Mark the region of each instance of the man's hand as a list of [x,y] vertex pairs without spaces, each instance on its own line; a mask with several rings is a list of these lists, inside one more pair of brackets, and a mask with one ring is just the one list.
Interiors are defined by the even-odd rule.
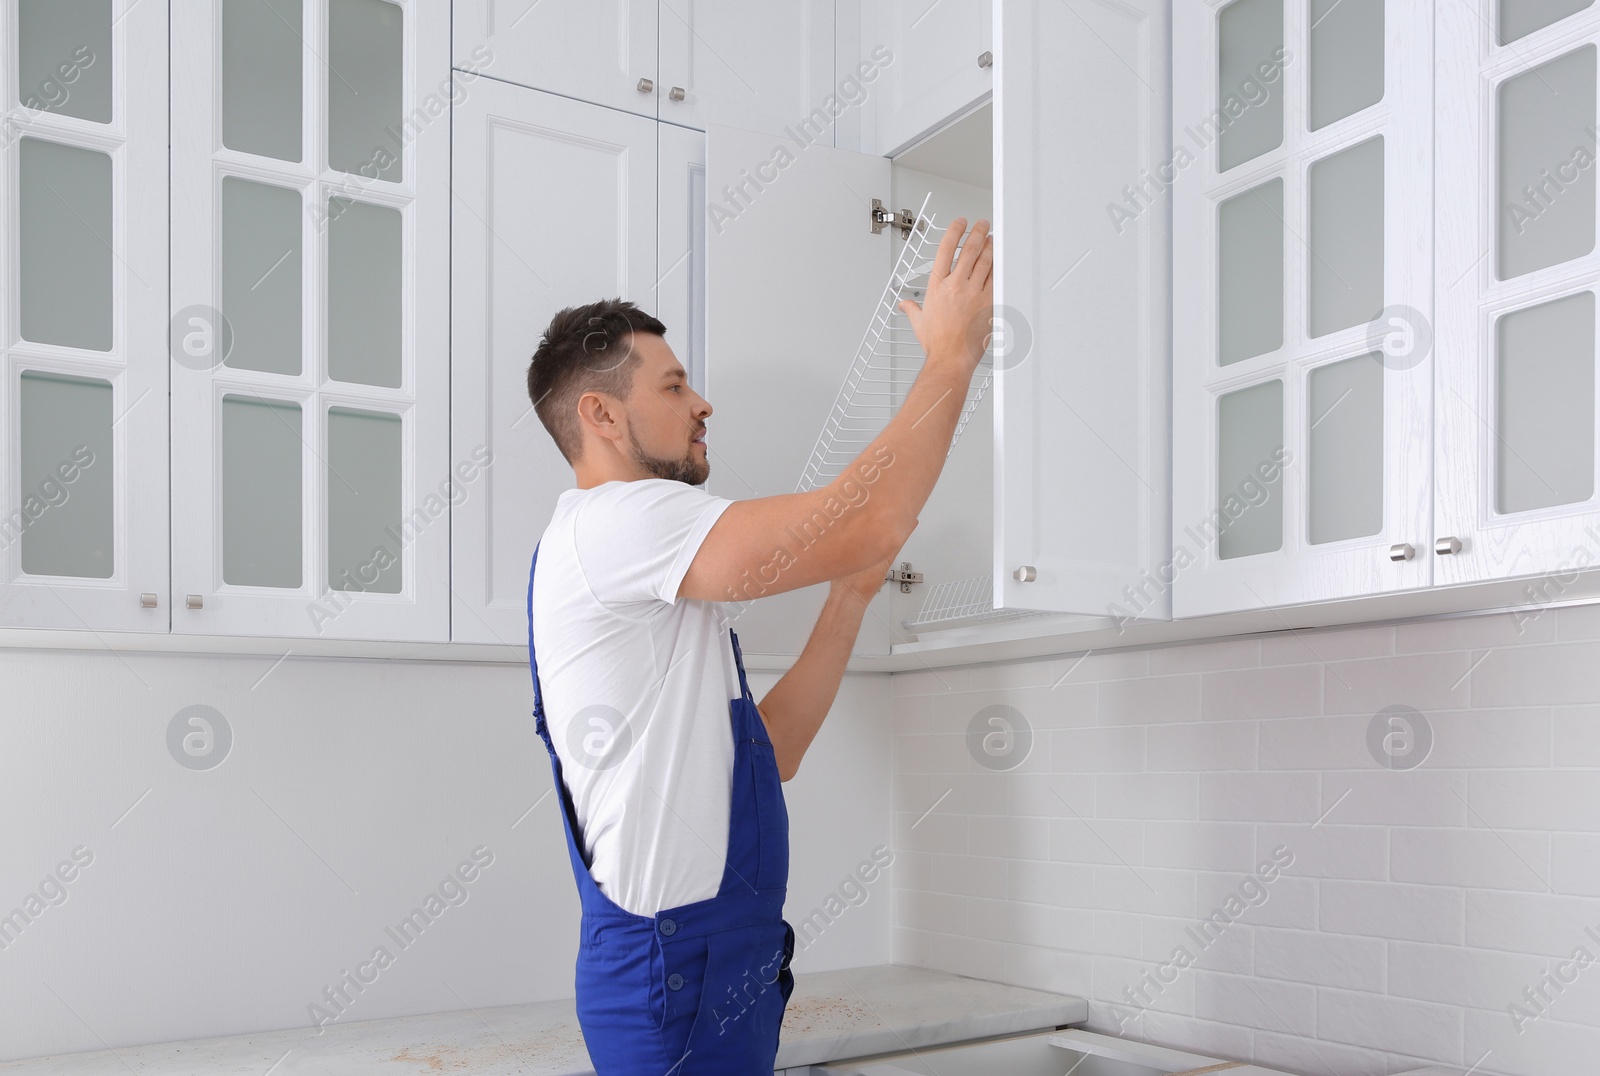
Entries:
[[[993,306],[993,238],[989,233],[989,221],[980,219],[968,234],[965,218],[957,217],[948,227],[936,253],[922,305],[908,298],[899,304],[930,361],[957,361],[969,375],[985,353],[992,330]],[[962,247],[956,261],[958,243]]]

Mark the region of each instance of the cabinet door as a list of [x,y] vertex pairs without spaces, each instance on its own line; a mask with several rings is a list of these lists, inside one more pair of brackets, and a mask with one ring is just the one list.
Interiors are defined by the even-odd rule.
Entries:
[[993,562],[995,607],[1165,618],[1168,608],[1165,588],[1155,581],[1168,554],[1167,351],[1168,220],[1164,201],[1155,199],[1130,221],[1109,220],[1107,201],[1160,166],[1166,147],[1168,16],[1161,1],[1062,4],[1053,0],[1025,0],[1000,6],[997,33],[995,113],[996,250],[995,449],[996,533]]
[[987,99],[993,89],[992,64],[984,66],[983,55],[992,51],[994,0],[876,0],[862,4],[861,58],[867,59],[882,45],[892,54],[874,89],[864,144],[879,153],[892,156],[942,125],[945,121]]
[[[798,485],[879,300],[901,240],[897,230],[871,231],[871,199],[889,197],[889,161],[880,157],[814,145],[795,155],[775,145],[770,135],[713,126],[707,132],[707,187],[712,193],[707,226],[707,398],[714,410],[707,419],[708,491],[736,500],[791,493]],[[827,592],[826,583],[732,604],[728,609],[745,654],[797,655],[803,647]],[[889,625],[887,586],[871,600],[854,653],[884,655],[902,633]],[[746,174],[758,178],[736,200],[717,192],[740,187]]]
[[1439,6],[1437,63],[1438,279],[1437,497],[1433,540],[1444,548],[1425,551],[1441,584],[1554,572],[1540,600],[1558,596],[1566,571],[1595,564],[1600,543],[1600,502],[1596,488],[1596,295],[1600,266],[1596,243],[1596,55],[1600,39],[1600,9],[1582,0],[1550,2],[1476,0]]
[[114,16],[113,5],[20,0],[0,12],[0,74],[5,116],[0,208],[4,213],[0,318],[0,625],[127,631],[168,631],[167,464],[167,4],[154,0]]
[[447,297],[449,107],[448,14],[442,5],[365,0],[231,0],[185,7],[173,23],[173,136],[172,140],[174,629],[181,632],[418,641],[448,639],[448,525],[454,491],[448,440]]
[[655,315],[667,326],[666,342],[689,373],[690,386],[703,395],[705,388],[706,244],[706,166],[704,133],[661,123],[658,127],[658,206],[655,289],[653,299]]
[[454,513],[452,638],[458,641],[527,645],[526,595],[531,554],[563,491],[574,487],[574,474],[534,412],[525,384],[529,360],[553,314],[564,308],[618,295],[651,310],[656,278],[657,122],[484,78],[454,110],[452,352],[454,460],[487,455],[493,463]]
[[1171,159],[1112,208],[1114,219],[1143,216],[1142,202],[1174,183],[1174,616],[1186,616],[1335,599],[1426,586],[1430,583],[1432,202],[1431,35],[1434,9],[1429,0],[1182,0],[1176,8]]
[[657,0],[617,0],[603,4],[588,0],[454,0],[454,66],[479,71],[494,78],[654,118],[662,89],[657,78]]
[[836,116],[851,104],[834,92],[834,5],[832,0],[794,0],[781,4],[753,4],[746,0],[661,0],[659,8],[660,57],[659,118],[703,131],[712,122],[832,146]]

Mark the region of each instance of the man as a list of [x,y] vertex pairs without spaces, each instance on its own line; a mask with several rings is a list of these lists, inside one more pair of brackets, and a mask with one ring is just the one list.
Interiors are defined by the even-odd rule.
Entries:
[[[835,695],[866,607],[913,528],[943,466],[972,374],[986,347],[992,310],[992,241],[981,219],[961,246],[967,223],[958,217],[943,235],[923,304],[902,302],[927,358],[898,415],[834,484],[815,491],[733,501],[696,488],[709,476],[706,421],[713,408],[690,387],[657,319],[618,299],[567,309],[556,314],[532,358],[527,385],[538,415],[576,474],[534,551],[528,601],[536,728],[547,746],[583,912],[575,979],[577,1014],[598,1076],[771,1073],[789,992],[794,933],[781,916],[788,871],[788,820],[780,782],[793,778]],[[803,653],[758,705],[750,694],[737,638],[720,603],[744,599],[752,577],[768,595],[830,581],[829,595]]]

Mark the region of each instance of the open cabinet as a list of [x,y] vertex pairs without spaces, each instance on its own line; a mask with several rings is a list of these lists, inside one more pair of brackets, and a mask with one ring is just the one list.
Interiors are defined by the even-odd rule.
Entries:
[[[906,592],[891,582],[874,599],[855,648],[858,655],[882,655],[921,632],[1041,614],[1070,614],[1109,626],[1116,617],[1169,617],[1168,287],[1168,208],[1151,181],[1167,158],[1168,13],[1155,1],[1071,8],[1028,0],[995,8],[993,98],[969,104],[928,137],[892,159],[714,126],[707,131],[707,381],[713,493],[734,498],[793,492],[835,404],[904,241],[900,227],[875,221],[873,206],[913,217],[927,195],[936,231],[956,216],[996,222],[996,345],[984,360],[993,382],[971,415],[900,559],[923,577]],[[827,588],[816,587],[747,603],[736,619],[746,653],[795,654],[802,648]],[[916,375],[909,366],[892,380],[901,395]]]

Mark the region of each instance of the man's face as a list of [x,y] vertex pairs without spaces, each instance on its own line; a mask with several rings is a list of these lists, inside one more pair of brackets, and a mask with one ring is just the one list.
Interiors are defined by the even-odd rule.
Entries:
[[631,333],[632,348],[641,358],[634,372],[633,390],[628,402],[629,436],[635,462],[651,476],[699,486],[709,475],[708,449],[702,439],[711,407],[688,383],[687,374],[663,338],[649,333]]

